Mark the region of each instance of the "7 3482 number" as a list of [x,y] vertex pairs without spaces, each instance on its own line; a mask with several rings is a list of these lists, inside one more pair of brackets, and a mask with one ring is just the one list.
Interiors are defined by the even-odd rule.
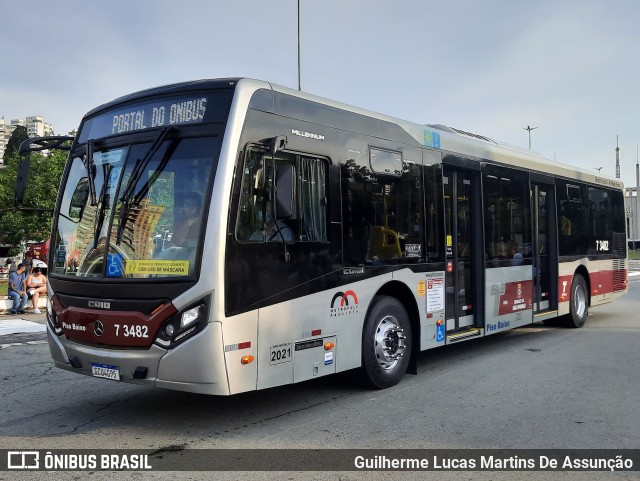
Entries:
[[124,325],[114,324],[115,329],[116,331],[115,335],[118,337],[122,336],[123,337],[148,338],[148,327],[143,325]]

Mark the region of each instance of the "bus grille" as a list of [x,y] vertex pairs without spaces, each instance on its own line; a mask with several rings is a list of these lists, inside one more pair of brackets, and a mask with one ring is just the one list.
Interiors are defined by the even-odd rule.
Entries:
[[626,287],[626,259],[613,259],[613,291],[615,292],[624,291]]

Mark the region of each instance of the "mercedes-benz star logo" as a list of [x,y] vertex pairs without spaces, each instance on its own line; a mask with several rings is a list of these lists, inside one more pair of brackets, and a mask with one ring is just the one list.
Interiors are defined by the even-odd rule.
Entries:
[[96,335],[97,336],[101,336],[104,332],[104,326],[102,322],[98,320],[94,323],[94,332]]

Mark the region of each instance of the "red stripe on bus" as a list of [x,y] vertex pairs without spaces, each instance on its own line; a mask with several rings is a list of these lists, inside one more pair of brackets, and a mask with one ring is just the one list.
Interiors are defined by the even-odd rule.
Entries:
[[[627,286],[628,273],[626,269],[611,270],[591,272],[587,280],[590,287],[590,292],[592,296],[602,295],[625,290]],[[559,302],[568,302],[570,299],[571,284],[573,279],[573,275],[559,276],[558,285],[558,298]]]
[[109,311],[74,307],[64,308],[58,303],[54,303],[56,314],[60,323],[62,330],[68,339],[79,342],[88,344],[121,347],[146,347],[151,346],[157,336],[159,330],[168,318],[178,312],[171,303],[164,304],[161,309],[155,309],[152,314],[148,316],[140,312],[122,311]]

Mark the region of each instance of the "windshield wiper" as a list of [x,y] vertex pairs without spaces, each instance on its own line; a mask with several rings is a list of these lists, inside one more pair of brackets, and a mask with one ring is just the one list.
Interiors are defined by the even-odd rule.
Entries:
[[162,158],[157,167],[145,183],[135,195],[132,202],[135,205],[139,205],[142,200],[147,194],[150,188],[161,174],[172,156],[177,146],[177,139],[170,140],[169,144]]
[[90,206],[96,206],[97,204],[95,188],[95,180],[93,174],[93,162],[94,140],[88,140],[86,150],[86,162],[85,162],[87,173],[88,182],[90,199]]
[[138,159],[133,169],[126,188],[120,199],[123,202],[131,197],[136,184],[153,156],[160,147],[169,133],[174,128],[170,127],[164,127],[159,133],[142,160]]
[[112,166],[111,164],[107,164],[103,166],[104,172],[103,179],[104,179],[102,187],[98,201],[100,205],[98,212],[96,224],[94,232],[93,249],[95,249],[97,245],[104,220],[106,207],[110,202],[106,202],[106,194],[109,187],[109,183],[111,174]]
[[146,167],[159,149],[169,133],[174,128],[169,126],[164,128],[160,131],[142,160],[138,159],[131,173],[127,186],[120,199],[121,205],[119,212],[119,217],[116,236],[116,245],[120,244],[124,231],[125,224],[129,214],[131,199],[135,187]]

